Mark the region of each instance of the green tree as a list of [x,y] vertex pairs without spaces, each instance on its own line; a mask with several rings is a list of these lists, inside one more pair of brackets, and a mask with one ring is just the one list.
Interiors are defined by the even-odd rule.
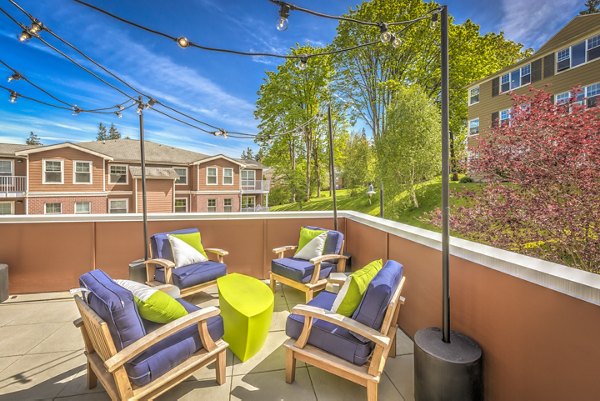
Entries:
[[30,133],[28,137],[25,142],[28,145],[42,145],[42,143],[38,135],[36,134],[32,131],[30,131]]
[[243,151],[242,150],[241,159],[246,160],[254,160],[255,158],[255,156],[252,148],[250,147],[246,147],[248,148]]
[[363,185],[369,180],[369,159],[370,147],[364,129],[362,133],[351,133],[346,139],[346,144],[340,172],[343,182],[345,188],[353,189]]
[[376,148],[380,170],[385,172],[382,178],[386,192],[386,203],[392,205],[395,197],[403,191],[409,192],[413,207],[419,207],[416,191],[417,184],[439,174],[441,169],[441,131],[440,112],[437,106],[428,96],[424,90],[415,84],[408,87],[404,86],[394,91],[393,101],[388,113],[388,128],[385,136],[376,142]]
[[120,139],[121,137],[121,135],[117,128],[111,122],[111,125],[109,131],[108,139],[112,139],[110,140],[116,139]]
[[106,126],[101,122],[100,122],[98,127],[98,131],[96,140],[99,141],[104,141],[108,139],[109,139]]
[[585,5],[586,9],[580,12],[580,15],[584,15],[597,13],[600,12],[600,0],[586,0]]

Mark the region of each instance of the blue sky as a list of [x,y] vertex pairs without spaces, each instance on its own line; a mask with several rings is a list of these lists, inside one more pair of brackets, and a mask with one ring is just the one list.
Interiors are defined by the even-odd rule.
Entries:
[[[33,0],[19,0],[20,4],[60,35],[138,87],[166,102],[215,125],[234,131],[255,132],[257,123],[253,117],[256,94],[267,70],[275,70],[278,60],[211,53],[192,48],[182,49],[169,41],[124,25],[68,0],[39,1]],[[177,36],[182,35],[204,45],[256,51],[284,52],[296,43],[317,45],[330,42],[335,34],[336,22],[313,17],[299,12],[291,12],[288,31],[280,32],[275,29],[278,9],[266,0],[175,0],[167,2],[156,0],[88,0],[122,16]],[[4,16],[0,14],[0,58],[38,84],[60,97],[83,108],[107,107],[125,101],[124,97],[71,64],[35,40],[22,44],[15,39],[20,29]],[[447,3],[451,14],[460,22],[468,18],[481,25],[482,32],[504,31],[507,37],[536,49],[583,8],[583,0],[451,0]],[[0,142],[22,143],[30,131],[36,132],[45,144],[66,141],[95,140],[98,122],[114,123],[124,136],[138,137],[137,116],[132,108],[121,120],[111,115],[73,115],[67,111],[53,109],[20,99],[16,104],[4,103],[0,99]],[[255,146],[251,140],[214,138],[149,111],[146,115],[146,137],[150,140],[207,153],[223,153],[237,158],[246,146]],[[298,0],[296,4],[331,14],[341,14],[357,4],[357,0],[320,1],[312,0]],[[48,101],[52,101],[23,81],[6,83],[9,71],[0,66],[0,84],[14,88],[17,92]],[[7,1],[0,0],[0,6],[24,23],[28,20]],[[43,37],[58,47],[58,43],[46,33]],[[9,98],[3,90],[0,95]]]

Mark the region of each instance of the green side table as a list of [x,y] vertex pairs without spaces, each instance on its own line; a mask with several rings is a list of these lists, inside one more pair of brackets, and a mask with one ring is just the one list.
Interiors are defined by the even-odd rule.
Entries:
[[255,278],[237,273],[233,273],[216,279],[219,293],[219,304],[224,324],[224,338],[232,352],[243,362],[257,353],[265,343],[271,323],[274,306],[274,297],[272,292],[266,284]]

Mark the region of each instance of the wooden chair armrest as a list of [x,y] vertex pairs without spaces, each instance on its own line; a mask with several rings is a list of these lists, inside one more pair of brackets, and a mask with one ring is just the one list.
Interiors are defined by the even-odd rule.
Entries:
[[347,261],[348,257],[344,255],[334,254],[325,254],[327,255],[323,255],[310,259],[310,262],[314,264],[324,262],[322,261],[334,260],[338,260],[343,259]]
[[[166,324],[124,348],[116,354],[104,362],[106,369],[111,373],[155,344],[169,336],[193,324],[201,323],[211,317],[219,315],[220,310],[213,306],[196,311],[174,321]],[[201,330],[201,339],[203,344],[214,343],[212,339],[202,338],[208,334],[208,330],[204,330],[204,335]]]
[[83,324],[83,322],[82,318],[79,318],[75,320],[74,319],[73,323],[76,328],[80,328]]
[[325,309],[301,304],[302,305],[297,305],[292,309],[291,313],[296,314],[315,319],[323,320],[351,331],[364,337],[378,345],[384,347],[390,343],[390,338],[384,335],[380,332],[359,322],[352,319]]
[[225,256],[229,255],[229,252],[225,250],[217,248],[204,248],[205,251],[211,253],[221,256]]
[[157,264],[165,268],[174,268],[175,266],[174,262],[170,261],[171,260],[157,258],[155,259],[149,259],[143,262],[147,265],[152,264]]
[[166,259],[161,259],[158,258],[154,259],[149,259],[144,262],[146,269],[147,281],[150,282],[154,280],[154,278],[156,267],[155,265],[161,265],[164,269],[164,274],[165,280],[167,284],[172,284],[172,276],[171,271],[175,266],[174,262]]
[[287,245],[289,246],[284,246],[278,247],[273,249],[273,253],[277,253],[276,254],[285,252],[290,250],[294,250],[298,247],[295,245]]

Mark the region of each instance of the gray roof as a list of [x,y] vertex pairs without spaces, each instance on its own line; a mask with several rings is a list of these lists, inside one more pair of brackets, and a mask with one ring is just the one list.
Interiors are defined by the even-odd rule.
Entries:
[[31,149],[32,148],[39,147],[39,145],[32,145],[16,144],[0,143],[0,156],[10,156],[14,157],[16,152],[23,150]]
[[[161,179],[178,179],[179,175],[177,174],[173,168],[153,167],[146,167],[146,178]],[[129,170],[133,178],[142,178],[142,170],[140,166],[130,166]]]

